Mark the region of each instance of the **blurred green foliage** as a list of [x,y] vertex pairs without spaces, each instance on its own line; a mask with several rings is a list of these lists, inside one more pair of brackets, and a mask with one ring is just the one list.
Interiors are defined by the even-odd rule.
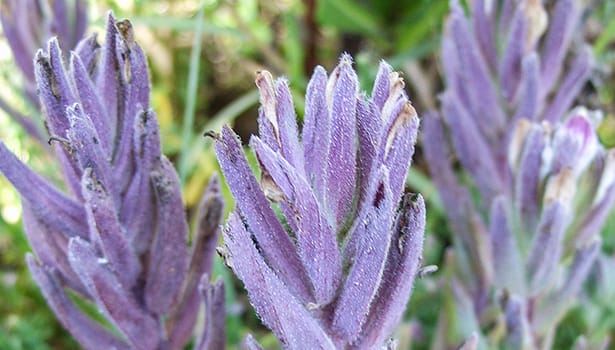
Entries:
[[[303,95],[314,65],[319,64],[331,69],[342,52],[350,52],[356,59],[355,65],[362,83],[367,84],[373,80],[380,59],[384,59],[406,75],[409,93],[419,112],[435,105],[435,97],[442,84],[438,70],[437,55],[444,19],[448,10],[448,0],[421,0],[401,2],[392,0],[281,0],[270,2],[251,0],[103,0],[90,3],[91,30],[101,33],[106,11],[113,10],[117,17],[130,18],[135,28],[137,39],[149,57],[152,85],[152,106],[159,118],[164,151],[178,166],[184,187],[185,200],[191,214],[209,177],[219,169],[209,140],[200,136],[207,130],[218,131],[223,123],[231,123],[246,142],[256,128],[258,96],[253,83],[255,70],[268,69],[276,76],[285,75],[290,82],[299,118],[303,113]],[[19,222],[18,196],[1,178],[0,181],[0,349],[76,349],[77,345],[55,320],[28,274],[23,255],[29,250]],[[452,296],[442,292],[452,270],[443,269],[436,274],[444,279],[439,282],[429,276],[417,280],[400,339],[418,349],[427,349],[445,324],[438,324],[438,317],[450,310]],[[594,51],[604,73],[593,81],[599,86],[598,104],[608,112],[600,134],[605,145],[615,146],[614,87],[612,74],[615,31],[615,3],[606,1],[596,6],[592,21],[599,29],[594,39]],[[446,249],[453,244],[454,238],[446,225],[437,193],[426,172],[419,148],[407,185],[409,189],[424,194],[428,205],[427,232],[424,264],[445,265]],[[276,348],[275,338],[262,326],[251,308],[241,285],[218,259],[214,271],[225,280],[227,287],[227,335],[230,348],[234,348],[249,330],[267,348]],[[44,151],[7,120],[6,116],[0,114],[0,136],[38,171],[53,179],[55,172]],[[29,116],[37,113],[20,98],[17,87],[19,78],[12,74],[10,57],[0,64],[0,76],[5,88],[0,93],[11,95],[17,106]],[[557,338],[556,345],[568,344],[573,335],[586,331],[593,323],[582,316],[583,310],[576,310],[567,319]],[[604,229],[606,245],[611,253],[615,250],[615,216]],[[609,317],[614,330],[613,309],[596,317]],[[229,211],[233,205],[229,191],[224,189]],[[370,92],[371,84],[361,88]]]

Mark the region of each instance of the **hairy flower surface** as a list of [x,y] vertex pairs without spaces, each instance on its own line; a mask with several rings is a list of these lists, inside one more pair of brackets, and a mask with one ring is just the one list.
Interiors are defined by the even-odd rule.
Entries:
[[[117,21],[110,14],[107,25],[106,41],[102,47],[94,40],[88,39],[79,44],[66,67],[57,40],[50,40],[47,50],[37,52],[35,60],[35,73],[39,95],[52,145],[61,164],[68,194],[33,172],[0,142],[0,169],[22,197],[24,229],[36,256],[28,255],[27,260],[33,276],[59,320],[86,349],[182,349],[192,335],[201,299],[206,305],[206,321],[201,340],[195,343],[197,349],[218,349],[224,346],[224,294],[222,284],[209,285],[209,275],[223,211],[223,205],[218,180],[213,179],[204,195],[199,211],[198,224],[190,246],[187,241],[188,228],[178,179],[170,161],[161,154],[158,125],[153,111],[149,109],[149,78],[144,53],[136,42],[129,20]],[[92,302],[117,331],[111,332],[85,314],[72,300],[68,291]]]
[[[4,0],[0,5],[0,21],[2,25],[3,33],[11,49],[16,64],[23,76],[23,93],[35,109],[39,107],[39,100],[37,95],[34,68],[32,58],[36,52],[46,44],[48,40],[56,36],[63,50],[72,50],[83,37],[87,24],[87,6],[83,0],[68,1],[64,0]],[[40,141],[45,141],[38,125],[39,121],[31,117],[24,115],[7,103],[4,99],[0,98],[0,107],[26,130],[33,137]]]
[[260,183],[252,173],[237,136],[226,126],[217,138],[216,151],[227,182],[236,200],[236,210],[231,214],[224,230],[227,262],[243,282],[253,305],[263,321],[275,334],[285,348],[296,349],[372,348],[383,346],[401,319],[420,263],[425,219],[424,203],[421,195],[403,194],[404,182],[414,148],[419,121],[414,109],[403,91],[403,81],[385,62],[381,64],[370,99],[358,91],[358,80],[349,55],[342,55],[339,64],[329,77],[322,67],[316,67],[307,89],[304,123],[300,137],[289,87],[284,79],[274,80],[268,71],[258,72],[256,83],[260,91],[259,136],[253,136],[249,144],[256,155],[260,172]]
[[[442,61],[447,87],[441,96],[441,114],[431,113],[424,118],[423,146],[430,171],[445,206],[456,247],[448,262],[458,272],[450,282],[458,313],[464,315],[455,326],[441,321],[440,337],[453,333],[448,327],[457,327],[464,336],[481,329],[487,330],[480,339],[479,348],[505,346],[515,349],[549,348],[558,322],[574,302],[599,251],[598,233],[615,199],[615,188],[611,173],[614,153],[605,151],[597,140],[595,128],[599,117],[583,108],[567,112],[589,75],[592,64],[588,48],[572,49],[573,33],[578,26],[582,8],[577,0],[554,1],[548,14],[541,0],[499,1],[478,0],[471,3],[469,18],[457,0],[452,2],[442,42]],[[486,327],[504,321],[503,327]],[[497,333],[498,329],[506,329],[504,336]],[[461,171],[455,171],[457,160]]]

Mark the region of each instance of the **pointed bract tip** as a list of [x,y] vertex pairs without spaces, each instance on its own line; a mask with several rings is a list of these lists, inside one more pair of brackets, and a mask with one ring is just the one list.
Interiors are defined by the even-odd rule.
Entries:
[[353,60],[352,56],[348,53],[345,52],[340,56],[339,63],[340,66],[346,66],[344,65],[352,66],[353,62]]
[[212,130],[207,130],[209,131],[204,132],[203,137],[208,137],[213,139],[217,141],[218,139],[219,141],[221,137],[220,134]]
[[113,23],[115,22],[115,18],[114,14],[112,10],[109,10],[107,13],[107,17],[108,23]]
[[259,88],[267,86],[268,87],[273,87],[274,85],[274,80],[272,75],[269,71],[265,70],[258,70],[260,71],[256,71],[256,81],[255,79],[256,84]]
[[567,204],[570,204],[576,192],[576,181],[572,169],[566,167],[553,177],[550,178],[547,184],[544,197],[544,203],[547,205],[557,201]]

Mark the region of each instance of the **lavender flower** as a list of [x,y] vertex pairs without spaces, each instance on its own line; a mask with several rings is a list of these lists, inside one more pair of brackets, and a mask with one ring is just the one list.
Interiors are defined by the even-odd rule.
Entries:
[[[44,46],[47,41],[53,37],[57,37],[63,50],[69,50],[75,48],[84,35],[87,23],[87,6],[83,0],[68,1],[64,0],[5,0],[0,6],[0,20],[4,34],[12,51],[15,61],[24,79],[23,86],[24,95],[35,109],[39,107],[39,101],[36,91],[35,73],[32,58],[38,49]],[[0,107],[17,122],[33,137],[39,141],[45,140],[38,125],[38,121],[21,113],[0,98]]]
[[[187,244],[187,225],[178,178],[169,160],[161,154],[158,127],[154,113],[149,107],[149,80],[145,55],[134,39],[131,23],[126,20],[118,22],[109,14],[105,44],[101,48],[95,41],[87,40],[79,44],[80,49],[71,54],[69,66],[65,67],[58,40],[50,40],[47,50],[37,52],[35,60],[35,76],[50,138],[62,167],[68,193],[63,192],[33,172],[0,143],[0,169],[21,195],[24,212],[24,228],[35,254],[27,257],[28,265],[50,306],[67,329],[86,349],[182,349],[192,335],[201,299],[206,304],[206,322],[196,349],[216,349],[224,347],[224,289],[220,282],[210,286],[209,278],[223,207],[218,179],[212,179],[199,207],[198,223],[190,245]],[[118,332],[110,332],[81,311],[69,297],[68,290],[93,303]]]
[[[576,0],[555,1],[549,17],[540,1],[472,1],[470,18],[466,17],[458,1],[452,1],[442,45],[442,58],[447,87],[441,97],[441,117],[433,112],[425,118],[423,144],[430,171],[444,203],[454,237],[456,250],[448,256],[457,273],[449,279],[458,314],[464,315],[456,327],[466,336],[486,325],[502,322],[506,333],[502,338],[487,331],[481,337],[480,346],[508,346],[512,348],[548,348],[560,319],[574,302],[599,249],[598,233],[615,198],[615,184],[610,171],[615,153],[605,151],[597,141],[595,130],[598,117],[582,108],[566,113],[591,71],[591,55],[586,47],[574,55],[570,52],[573,32],[578,25],[581,9]],[[450,155],[451,150],[461,165],[461,173],[455,171]],[[441,337],[450,336],[451,330],[440,329]],[[447,321],[439,324],[447,328]]]
[[358,81],[348,55],[344,55],[329,78],[322,67],[316,68],[307,88],[305,119],[300,139],[290,92],[286,80],[274,80],[268,71],[259,72],[256,82],[261,94],[259,117],[260,137],[253,135],[250,144],[256,155],[261,176],[260,184],[252,173],[244,155],[238,137],[226,126],[217,138],[216,151],[227,182],[237,202],[236,210],[230,215],[224,231],[226,260],[245,285],[252,303],[264,324],[270,328],[285,348],[296,349],[372,348],[382,346],[401,320],[421,258],[425,213],[421,195],[402,194],[419,123],[416,113],[403,91],[403,81],[386,63],[382,62],[370,99],[358,92]]

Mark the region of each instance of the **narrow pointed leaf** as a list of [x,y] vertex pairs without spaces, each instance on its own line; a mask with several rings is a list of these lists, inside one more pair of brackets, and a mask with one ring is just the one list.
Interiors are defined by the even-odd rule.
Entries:
[[309,285],[299,258],[293,244],[275,215],[252,173],[236,136],[228,127],[224,127],[220,139],[216,141],[216,152],[227,182],[237,201],[236,205],[242,214],[260,246],[269,266],[302,301],[307,302],[310,298]]
[[130,346],[114,336],[82,312],[70,299],[66,293],[58,277],[53,270],[40,264],[32,255],[28,254],[26,258],[29,269],[40,288],[48,303],[62,324],[80,344],[89,349],[97,350],[112,349],[123,349]]
[[251,235],[236,214],[231,214],[224,232],[226,244],[232,257],[234,271],[243,282],[253,305],[264,324],[272,330],[285,348],[292,349],[335,349],[334,345],[320,325],[310,314],[306,308],[267,265],[252,242]]
[[155,194],[157,215],[156,222],[156,233],[149,252],[149,263],[145,289],[145,302],[149,310],[160,315],[166,314],[172,305],[176,301],[186,274],[187,264],[187,225],[178,176],[169,160],[163,155],[151,174],[151,183]]
[[161,342],[157,331],[160,326],[156,320],[139,307],[136,301],[130,297],[130,293],[123,287],[114,274],[105,263],[105,259],[96,255],[91,245],[79,238],[73,238],[69,244],[69,260],[73,268],[79,275],[99,305],[118,329],[126,336],[132,347],[145,350],[157,348]]

